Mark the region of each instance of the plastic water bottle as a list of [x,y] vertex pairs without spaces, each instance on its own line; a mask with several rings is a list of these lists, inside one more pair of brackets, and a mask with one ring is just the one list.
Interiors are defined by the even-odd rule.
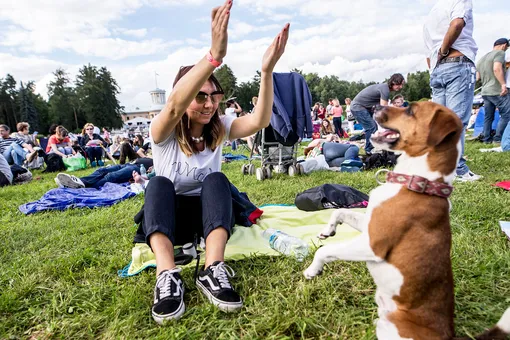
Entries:
[[142,163],[140,166],[140,172],[141,176],[146,176],[146,170],[144,165]]
[[262,236],[269,241],[269,246],[273,249],[283,254],[295,257],[299,262],[303,261],[308,254],[309,250],[309,246],[306,242],[296,237],[287,234],[281,231],[272,228],[268,228],[262,232]]

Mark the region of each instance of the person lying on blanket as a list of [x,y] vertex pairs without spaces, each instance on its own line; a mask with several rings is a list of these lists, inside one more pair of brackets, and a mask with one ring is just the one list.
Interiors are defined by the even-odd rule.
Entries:
[[325,159],[329,167],[340,167],[345,160],[353,160],[358,159],[359,147],[353,144],[350,144],[346,142],[327,142],[323,140],[318,142],[317,143],[315,139],[304,151],[307,160],[314,158],[320,155],[324,155]]
[[70,175],[66,173],[59,173],[54,180],[59,187],[78,189],[76,188],[94,188],[98,189],[108,182],[121,184],[122,183],[126,183],[133,179],[134,180],[134,174],[140,174],[140,168],[142,163],[147,170],[148,178],[152,177],[151,173],[153,172],[153,160],[150,158],[138,158],[131,163],[108,166],[99,168],[91,174],[87,176],[79,178],[73,175]]
[[205,265],[197,276],[196,284],[209,300],[222,311],[231,312],[239,310],[244,303],[229,281],[234,274],[233,270],[224,263],[224,255],[226,244],[234,224],[234,217],[230,182],[221,171],[221,156],[224,142],[249,136],[269,125],[272,112],[273,96],[272,71],[283,53],[288,39],[289,25],[283,27],[265,53],[262,60],[259,99],[254,113],[239,118],[222,115],[218,107],[225,93],[213,73],[220,65],[227,52],[227,30],[232,1],[226,0],[224,4],[212,10],[212,47],[205,57],[192,66],[181,67],[176,76],[173,89],[164,108],[151,122],[150,133],[156,176],[149,181],[145,193],[143,233],[156,258],[157,276],[151,313],[157,323],[180,318],[185,310],[183,281],[180,276],[181,268],[176,267],[174,260],[174,245],[193,242],[196,236],[203,236],[206,244]]

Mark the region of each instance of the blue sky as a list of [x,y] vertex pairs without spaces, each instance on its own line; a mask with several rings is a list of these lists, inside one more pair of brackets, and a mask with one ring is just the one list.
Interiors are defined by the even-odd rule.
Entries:
[[[206,53],[210,46],[210,13],[212,8],[222,2],[207,0],[67,0],[60,2],[52,0],[0,0],[0,78],[9,72],[22,81],[35,80],[37,91],[45,95],[46,85],[52,78],[51,74],[58,66],[66,69],[73,78],[80,66],[88,63],[109,68],[121,87],[120,101],[128,110],[136,106],[143,108],[150,105],[149,91],[155,87],[154,72],[159,74],[157,85],[169,91],[179,65],[194,63]],[[286,22],[291,22],[291,33],[287,50],[276,70],[286,72],[293,68],[299,68],[306,72],[316,72],[322,75],[335,75],[347,80],[380,81],[395,72],[405,73],[426,69],[422,29],[423,21],[435,0],[403,0],[399,2],[387,0],[235,0],[229,30],[229,48],[225,63],[232,67],[239,81],[249,80],[259,68],[262,55],[274,36]],[[508,0],[474,1],[475,35],[481,56],[490,50],[495,39],[509,35],[510,5]]]

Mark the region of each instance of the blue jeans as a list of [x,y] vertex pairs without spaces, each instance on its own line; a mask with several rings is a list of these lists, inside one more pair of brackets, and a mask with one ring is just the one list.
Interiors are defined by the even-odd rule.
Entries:
[[367,110],[355,111],[351,109],[351,112],[357,120],[359,124],[361,124],[365,132],[366,138],[365,151],[369,152],[373,149],[373,145],[371,143],[370,138],[373,133],[377,130],[377,125],[373,118],[371,113]]
[[96,189],[101,187],[108,182],[115,183],[125,183],[129,181],[132,177],[132,172],[135,171],[140,173],[140,169],[139,165],[133,164],[126,164],[122,165],[117,165],[106,167],[102,167],[93,172],[91,175],[80,178],[86,187],[96,188]]
[[22,146],[18,144],[13,142],[3,153],[3,155],[9,164],[23,165],[24,160],[25,161],[27,153],[23,148]]
[[145,193],[144,220],[136,235],[135,240],[145,240],[149,244],[150,235],[156,232],[166,235],[174,245],[180,245],[194,241],[195,234],[207,238],[211,231],[221,227],[225,229],[230,237],[235,220],[230,183],[226,176],[219,172],[213,172],[206,176],[202,184],[201,196],[185,196],[176,194],[174,185],[170,179],[162,176],[156,176],[150,180]]
[[[66,155],[71,155],[73,151],[72,147],[57,147],[57,150],[62,153]],[[54,153],[53,149],[52,151],[51,149],[50,153]]]
[[510,122],[509,122],[506,127],[503,134],[501,141],[501,146],[503,150],[504,151],[510,151]]
[[92,147],[88,146],[84,148],[87,154],[87,155],[91,162],[97,161],[101,160],[103,153],[103,151],[101,147]]
[[322,151],[326,161],[330,167],[340,167],[344,160],[351,159],[357,159],[359,152],[359,147],[353,144],[345,144],[325,142],[322,146]]
[[470,119],[474,95],[474,88],[476,77],[476,69],[473,63],[465,61],[455,63],[450,63],[438,64],[431,74],[430,81],[430,85],[432,89],[432,101],[445,106],[452,110],[461,119],[464,128],[461,137],[461,143],[462,147],[461,156],[456,171],[458,175],[463,175],[470,171],[463,156],[464,152],[465,131]]
[[[483,131],[484,137],[483,141],[488,143],[492,141],[499,142],[501,141],[502,135],[510,119],[510,94],[503,96],[483,96],[485,110],[484,123],[484,127]],[[492,124],[494,120],[494,118],[496,107],[498,108],[501,117],[497,126],[496,131],[494,138],[491,135]]]

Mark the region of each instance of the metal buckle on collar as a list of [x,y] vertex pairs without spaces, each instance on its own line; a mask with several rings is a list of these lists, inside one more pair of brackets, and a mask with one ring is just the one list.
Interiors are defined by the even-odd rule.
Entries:
[[386,181],[383,182],[383,181],[379,179],[380,174],[383,173],[385,174],[385,181],[387,175],[390,171],[387,169],[381,169],[377,171],[374,176],[375,178],[377,183],[381,185],[386,183]]
[[[407,184],[407,188],[412,191],[419,193],[424,193],[426,190],[427,186],[429,182],[430,181],[425,178],[420,176],[412,175],[411,178]],[[419,183],[423,183],[423,186],[419,184]]]

